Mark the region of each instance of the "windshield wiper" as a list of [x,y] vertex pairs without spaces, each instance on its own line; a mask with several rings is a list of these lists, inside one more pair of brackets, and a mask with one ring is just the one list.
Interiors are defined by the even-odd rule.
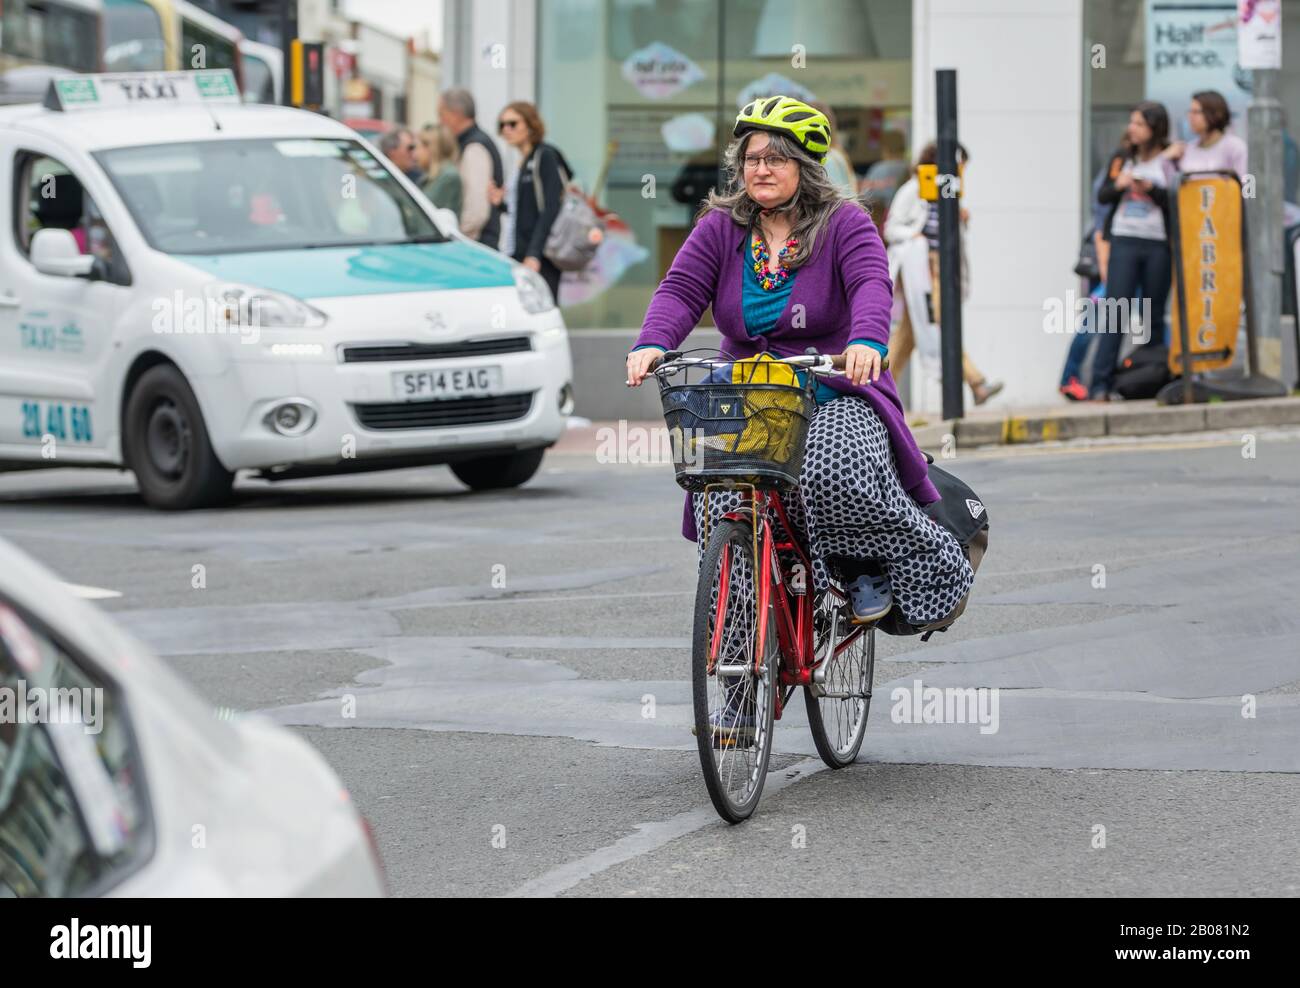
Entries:
[[374,246],[385,242],[369,240],[364,240],[360,241],[328,242],[316,242],[296,245],[291,249],[311,250],[315,249],[344,248]]

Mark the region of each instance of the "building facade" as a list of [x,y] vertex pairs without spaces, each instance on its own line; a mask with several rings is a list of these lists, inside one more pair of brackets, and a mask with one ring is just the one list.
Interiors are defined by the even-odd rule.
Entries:
[[[709,0],[446,0],[442,79],[473,90],[486,130],[510,98],[537,102],[553,142],[564,151],[579,180],[620,218],[620,253],[593,284],[565,285],[561,293],[567,321],[575,329],[629,330],[638,326],[651,293],[688,232],[698,199],[717,181],[719,158],[737,108],[754,95],[780,91],[822,101],[833,109],[844,147],[859,175],[901,141],[907,161],[935,134],[934,70],[957,69],[960,139],[970,150],[963,205],[969,210],[970,297],[964,308],[964,340],[971,357],[990,376],[1007,382],[1001,402],[1018,405],[1052,402],[1069,337],[1046,329],[1048,307],[1079,289],[1072,269],[1090,217],[1091,179],[1120,139],[1132,105],[1152,92],[1168,100],[1171,118],[1180,126],[1192,91],[1215,87],[1243,106],[1250,75],[1233,71],[1235,0],[1168,3],[1153,0]],[[1300,43],[1300,0],[1282,0],[1286,39]],[[1283,72],[1284,105],[1300,110],[1300,76],[1294,64]]]

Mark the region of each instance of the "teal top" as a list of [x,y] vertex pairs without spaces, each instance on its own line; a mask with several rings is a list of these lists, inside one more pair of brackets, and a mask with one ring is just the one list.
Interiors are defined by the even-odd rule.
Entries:
[[752,337],[770,332],[775,326],[786,307],[797,277],[797,271],[790,271],[788,277],[774,288],[766,289],[759,283],[757,275],[747,268],[742,268],[742,302],[744,323],[747,333]]
[[[797,271],[791,270],[783,281],[771,288],[764,287],[751,266],[741,269],[743,315],[746,331],[751,337],[767,333],[773,329],[784,311],[797,276]],[[818,379],[814,397],[817,404],[824,404],[842,395],[831,387],[823,380]],[[869,346],[881,353],[882,360],[887,353],[887,347],[870,340],[850,340],[850,344],[862,343]],[[805,372],[800,371],[797,376],[802,384],[805,379]]]

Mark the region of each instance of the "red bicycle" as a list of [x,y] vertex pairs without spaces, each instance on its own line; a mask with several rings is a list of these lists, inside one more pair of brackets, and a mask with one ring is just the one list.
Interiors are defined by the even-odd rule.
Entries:
[[[834,769],[854,762],[863,742],[870,703],[875,653],[874,626],[855,625],[844,584],[835,580],[822,592],[813,591],[810,554],[788,516],[783,498],[797,487],[818,378],[842,371],[843,358],[815,355],[744,360],[687,356],[673,351],[653,365],[673,446],[678,483],[704,499],[700,542],[703,546],[695,607],[692,661],[694,728],[708,792],[720,816],[734,824],[751,816],[761,796],[772,748],[773,730],[797,688],[802,688],[810,727],[819,756]],[[712,500],[726,498],[715,510]]]

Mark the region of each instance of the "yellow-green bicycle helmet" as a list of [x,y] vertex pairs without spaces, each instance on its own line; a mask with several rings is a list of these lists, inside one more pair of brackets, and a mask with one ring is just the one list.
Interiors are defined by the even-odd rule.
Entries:
[[793,139],[818,163],[823,163],[830,148],[831,130],[826,115],[804,102],[787,96],[773,96],[754,100],[743,108],[736,119],[733,137],[738,138],[749,132],[760,130],[784,135]]

